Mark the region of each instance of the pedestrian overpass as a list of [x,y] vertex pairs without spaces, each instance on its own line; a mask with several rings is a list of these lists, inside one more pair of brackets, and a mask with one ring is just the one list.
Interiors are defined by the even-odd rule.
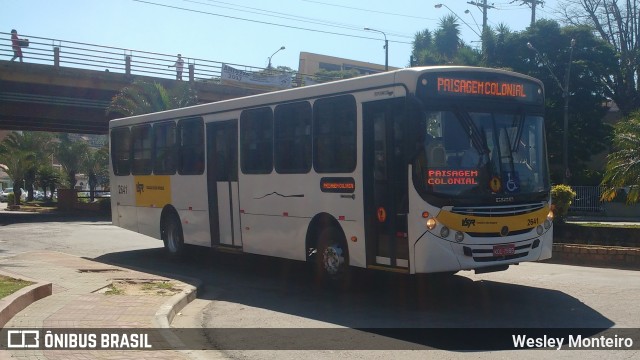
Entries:
[[[10,34],[0,32],[0,75],[0,130],[18,130],[97,134],[107,134],[109,118],[106,114],[106,108],[115,94],[134,80],[140,78],[158,82],[168,89],[179,83],[175,78],[175,69],[168,67],[175,62],[175,55],[170,55],[29,36],[29,47],[23,48],[24,62],[10,61],[12,55]],[[206,103],[266,92],[260,89],[226,85],[221,82],[222,63],[214,61],[185,57],[184,81],[188,81],[197,92],[199,103]],[[257,72],[264,69],[234,64],[230,64],[249,72]]]

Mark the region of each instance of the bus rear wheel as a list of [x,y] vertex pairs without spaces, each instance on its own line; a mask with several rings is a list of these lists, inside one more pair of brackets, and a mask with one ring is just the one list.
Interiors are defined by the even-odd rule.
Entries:
[[348,275],[349,265],[348,252],[344,238],[341,232],[337,228],[330,227],[321,231],[318,239],[317,250],[315,259],[316,275],[322,280],[344,280]]
[[180,222],[176,215],[171,215],[166,218],[164,224],[162,234],[162,239],[164,243],[164,247],[167,254],[171,257],[177,258],[183,255],[184,251],[184,241],[182,227]]

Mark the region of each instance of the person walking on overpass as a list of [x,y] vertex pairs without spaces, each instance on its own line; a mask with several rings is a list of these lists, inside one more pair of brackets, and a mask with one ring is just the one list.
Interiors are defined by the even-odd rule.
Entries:
[[17,58],[19,58],[21,63],[22,61],[23,63],[23,56],[20,44],[20,40],[18,36],[16,29],[12,29],[11,32],[12,47],[14,54],[13,58],[10,60],[13,61]]
[[177,59],[173,65],[167,66],[170,67],[175,67],[176,69],[176,80],[182,80],[182,74],[184,67],[184,61],[181,56],[181,54],[177,54]]

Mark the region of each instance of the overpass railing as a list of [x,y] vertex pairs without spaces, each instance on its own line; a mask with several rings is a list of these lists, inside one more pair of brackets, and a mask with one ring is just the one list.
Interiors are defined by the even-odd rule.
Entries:
[[[21,48],[25,62],[87,69],[166,78],[175,78],[177,69],[167,67],[174,64],[176,60],[176,54],[172,55],[152,52],[92,44],[19,34],[20,38],[29,39],[29,46]],[[222,62],[183,56],[185,63],[184,79],[216,82],[220,81],[222,69]],[[9,58],[13,57],[11,33],[0,32],[0,56]],[[235,68],[250,72],[263,72],[264,68],[228,63],[224,63]]]

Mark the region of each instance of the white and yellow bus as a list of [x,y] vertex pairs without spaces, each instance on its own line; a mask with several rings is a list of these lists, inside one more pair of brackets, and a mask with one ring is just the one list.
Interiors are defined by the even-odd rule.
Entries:
[[353,267],[417,274],[471,270],[482,272],[504,270],[511,264],[550,258],[552,246],[552,217],[544,122],[544,94],[541,82],[528,76],[500,70],[469,67],[426,67],[410,68],[363,77],[110,121],[112,212],[114,225],[164,240],[165,249],[172,255],[180,254],[186,244],[312,262],[325,277],[337,277]]

